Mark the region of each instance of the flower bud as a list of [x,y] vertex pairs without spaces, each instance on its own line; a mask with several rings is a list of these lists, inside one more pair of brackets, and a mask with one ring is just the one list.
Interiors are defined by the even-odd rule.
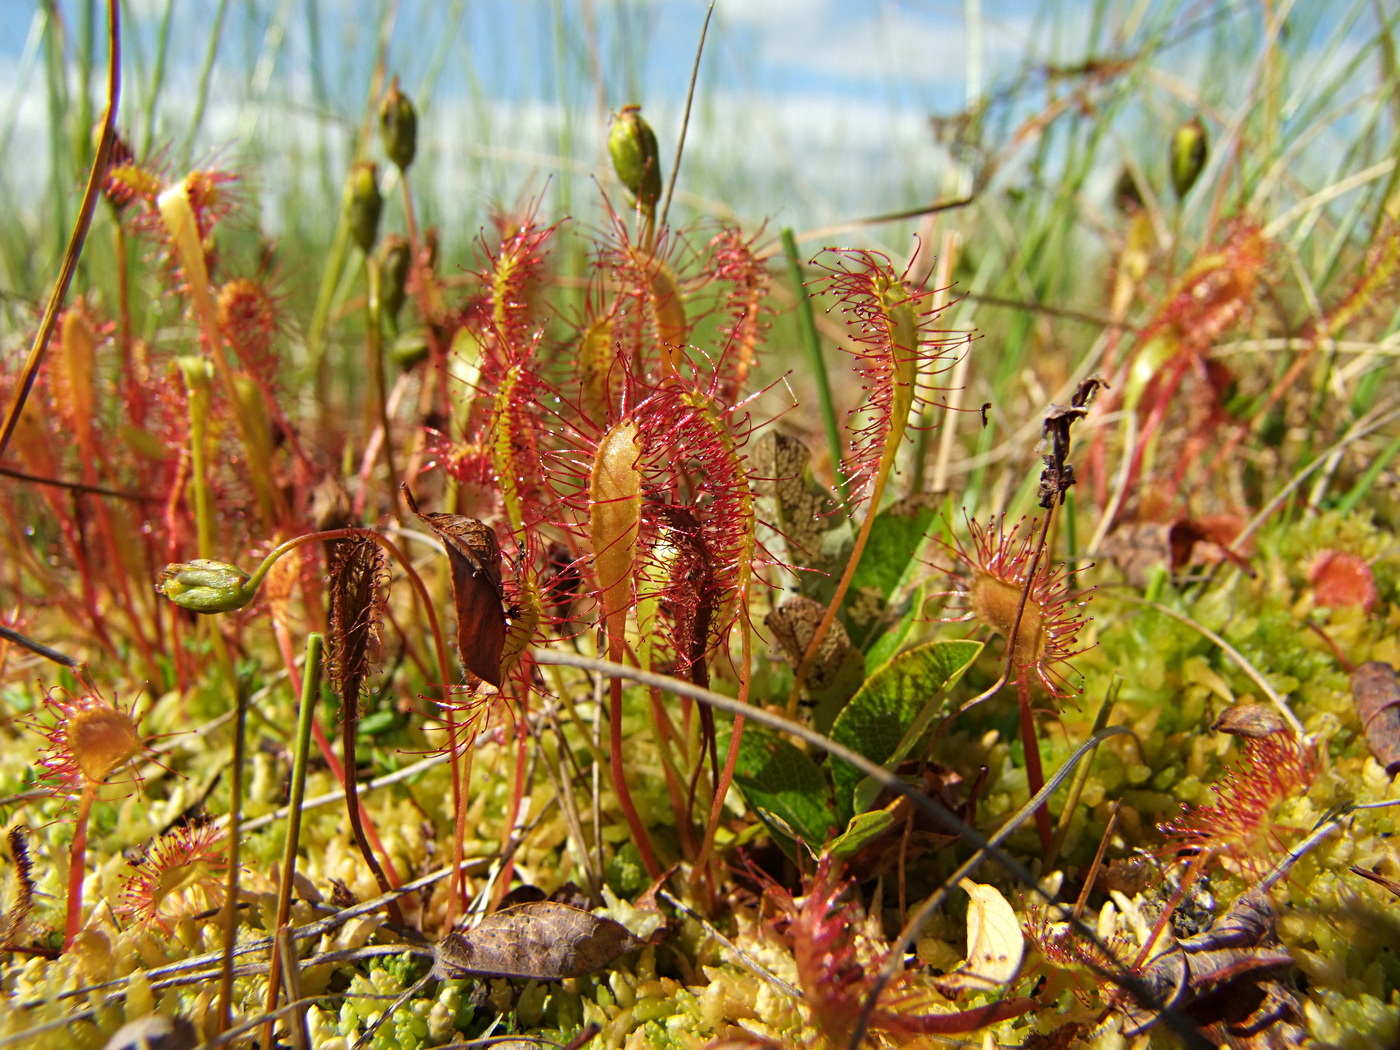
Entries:
[[398,79],[395,75],[381,102],[379,112],[381,138],[387,155],[401,171],[406,170],[413,162],[416,151],[417,125],[416,111],[410,99],[400,91]]
[[648,213],[654,210],[661,193],[661,172],[658,145],[653,129],[640,117],[640,105],[628,105],[623,108],[614,121],[608,140],[608,149],[618,176],[643,210]]
[[381,309],[396,326],[398,317],[406,300],[406,285],[411,263],[411,251],[406,239],[397,235],[389,235],[381,246]]
[[247,605],[256,593],[256,589],[245,588],[250,576],[234,565],[206,559],[196,559],[190,562],[168,564],[163,571],[157,589],[179,606],[201,613],[208,614],[232,611]]
[[343,205],[347,223],[356,242],[367,255],[372,250],[376,241],[382,205],[382,197],[378,188],[377,165],[371,162],[358,162],[353,167],[345,188]]
[[1183,198],[1195,184],[1206,162],[1208,149],[1207,133],[1198,116],[1180,126],[1174,134],[1171,145],[1170,162],[1172,184],[1179,200]]
[[1131,169],[1124,167],[1120,172],[1114,186],[1113,197],[1114,203],[1118,211],[1125,215],[1133,215],[1142,210],[1145,206],[1141,188]]

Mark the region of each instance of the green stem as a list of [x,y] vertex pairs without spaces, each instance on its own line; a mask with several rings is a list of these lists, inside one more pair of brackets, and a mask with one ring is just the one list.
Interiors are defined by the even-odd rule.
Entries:
[[[382,434],[382,446],[387,472],[387,505],[391,510],[396,504],[398,493],[398,477],[394,461],[387,405],[382,323],[381,294],[382,272],[378,256],[372,254],[366,258],[368,289],[366,304],[366,365],[372,387],[372,401],[369,407]],[[366,463],[366,469],[372,469],[372,464]],[[371,426],[366,428],[367,434],[373,430]]]
[[[194,142],[200,128],[210,93],[213,71],[228,7],[228,0],[220,0],[211,24],[205,56],[200,71],[193,110],[188,119],[185,138],[178,155],[182,166],[189,166]],[[148,125],[147,150],[149,150],[149,132],[152,125]]]
[[[292,892],[299,841],[301,816],[315,707],[320,694],[323,648],[323,639],[320,634],[312,633],[307,638],[305,660],[293,757],[287,827],[280,876],[275,931],[283,930],[289,923]],[[268,987],[265,1009],[271,1015],[276,1009],[280,985],[279,978],[281,955],[274,945],[270,952]],[[269,1050],[273,1045],[273,1024],[270,1019],[263,1029],[262,1041],[264,1050]]]
[[843,449],[842,434],[826,369],[812,306],[806,287],[796,240],[792,228],[784,228],[781,235],[797,302],[797,319],[817,390],[824,428],[827,437],[832,466],[840,494],[844,498],[849,496],[848,481],[841,469]]
[[[0,431],[0,458],[4,454],[37,376],[79,261],[116,136],[115,119],[120,91],[120,25],[118,0],[108,0],[109,36],[108,61],[108,91],[100,138],[80,207],[62,261],[59,275],[52,288],[42,321],[31,345]],[[63,82],[57,5],[50,0],[45,5],[54,47],[47,49],[50,56],[50,72],[57,78],[50,81],[50,100],[52,125],[55,130],[61,126],[54,92]],[[51,198],[59,209],[68,195],[63,174],[56,162],[51,169],[56,188]],[[61,153],[56,147],[50,154],[56,160]],[[64,224],[61,220],[53,225],[60,232]]]
[[190,424],[191,483],[194,498],[198,555],[202,558],[211,558],[214,550],[214,534],[205,454],[210,403],[209,385],[211,372],[208,361],[200,357],[184,357],[178,361],[185,380]]
[[[216,1035],[229,1029],[233,1009],[234,955],[237,939],[238,909],[241,863],[241,826],[244,785],[244,762],[246,751],[246,727],[249,704],[249,682],[240,675],[237,680],[229,812],[228,817],[228,867],[225,888],[225,899],[220,918],[223,931],[223,946],[218,1007],[216,1018]],[[217,631],[214,637],[222,639]]]

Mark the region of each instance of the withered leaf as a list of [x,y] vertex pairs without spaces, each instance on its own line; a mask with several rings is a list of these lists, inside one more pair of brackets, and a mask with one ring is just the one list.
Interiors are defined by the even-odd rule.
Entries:
[[468,976],[513,977],[549,981],[585,976],[603,969],[619,956],[642,947],[644,943],[618,922],[568,905],[541,900],[497,912],[466,932],[449,934],[435,947],[434,973],[441,978],[452,979]]
[[967,959],[965,964],[954,971],[935,980],[935,984],[944,995],[953,996],[961,992],[994,989],[1009,983],[1019,971],[1024,955],[1024,934],[1012,908],[1003,895],[993,886],[978,884],[964,878],[958,884],[971,897],[967,918]]
[[776,509],[776,524],[787,541],[790,560],[796,564],[814,566],[820,562],[824,534],[837,507],[836,501],[813,477],[809,469],[810,454],[806,445],[798,438],[773,430],[766,430],[755,444],[753,459],[757,490],[760,495],[773,498]]
[[499,688],[502,684],[501,665],[507,630],[507,621],[501,572],[501,553],[496,533],[481,521],[461,515],[420,512],[410,491],[404,485],[403,493],[412,512],[442,540],[448,554],[457,620],[457,641],[460,659],[471,674]]
[[[1213,1041],[1246,1048],[1295,1045],[1302,1030],[1297,1026],[1302,1014],[1296,996],[1281,979],[1295,964],[1290,955],[1278,945],[1274,932],[1274,912],[1266,890],[1257,887],[1239,896],[1206,932],[1181,940],[1177,945],[1153,959],[1137,976],[1155,994],[1159,1004],[1179,1009]],[[1123,1034],[1136,1035],[1153,1026],[1160,1019],[1156,1009],[1135,1002],[1125,1007],[1127,1018]]]
[[1156,567],[1164,565],[1174,575],[1184,572],[1194,565],[1213,565],[1227,559],[1252,579],[1255,572],[1242,555],[1229,548],[1244,527],[1244,522],[1236,515],[1220,514],[1193,518],[1180,517],[1171,521],[1137,521],[1118,525],[1104,542],[1104,550],[1132,585],[1138,587],[1145,586]]
[[1212,730],[1232,735],[1256,739],[1261,739],[1287,730],[1286,724],[1276,708],[1270,704],[1235,704],[1226,708],[1211,726]]
[[1400,685],[1395,668],[1385,662],[1371,661],[1358,666],[1351,676],[1354,699],[1369,747],[1379,763],[1383,765],[1388,775],[1400,774]]
[[[873,799],[870,812],[881,811],[889,813],[892,818],[886,830],[870,841],[848,862],[848,870],[861,881],[887,874],[929,851],[939,849],[956,842],[960,837],[959,831],[933,819],[925,810],[916,807],[908,795],[886,787]],[[985,773],[968,791],[961,776],[952,769],[937,763],[910,760],[901,764],[895,772],[904,782],[916,784],[923,793],[967,823],[974,822],[978,794],[985,778]]]

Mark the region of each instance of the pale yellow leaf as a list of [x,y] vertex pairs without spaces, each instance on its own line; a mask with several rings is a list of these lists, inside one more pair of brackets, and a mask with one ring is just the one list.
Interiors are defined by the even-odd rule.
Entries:
[[966,964],[955,972],[938,979],[938,987],[945,992],[985,990],[1005,986],[1017,975],[1024,957],[1024,938],[1020,923],[1011,907],[1002,894],[992,886],[977,884],[964,878],[959,885],[971,897],[967,919],[968,952]]

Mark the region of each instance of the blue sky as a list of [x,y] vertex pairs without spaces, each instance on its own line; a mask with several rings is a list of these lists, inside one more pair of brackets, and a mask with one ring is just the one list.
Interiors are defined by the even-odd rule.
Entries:
[[[967,11],[979,9],[984,79],[1001,73],[1026,44],[1028,4],[1022,2],[946,3],[881,0],[719,0],[709,34],[687,160],[712,198],[743,190],[747,206],[787,213],[786,220],[829,221],[856,202],[844,187],[857,183],[866,210],[905,206],[909,175],[866,161],[872,147],[924,170],[938,163],[925,123],[930,112],[960,109],[969,93]],[[402,0],[389,52],[389,67],[424,104],[425,159],[447,200],[456,191],[508,195],[513,185],[595,169],[609,112],[628,102],[641,102],[670,154],[706,6],[696,1],[472,0],[455,19],[451,0]],[[274,158],[285,136],[294,147],[321,140],[340,150],[363,107],[382,5],[370,0],[260,0],[232,3],[219,42],[211,103],[196,135],[196,153],[243,151],[255,137]],[[153,142],[183,142],[216,6],[213,0],[178,0],[170,38],[170,56],[151,135]],[[17,135],[41,142],[46,121],[42,61],[24,47],[37,26],[36,4],[0,3],[0,57],[23,99]],[[126,85],[121,124],[138,144],[144,139],[159,21],[167,0],[132,0],[126,6]],[[482,172],[463,157],[497,165],[487,185],[456,186],[452,170]],[[81,5],[59,4],[72,19]]]
[[[707,46],[680,185],[682,207],[802,228],[926,203],[965,186],[969,174],[933,140],[928,117],[954,113],[1023,69],[1111,54],[1135,41],[1166,3],[1108,3],[1109,21],[1092,40],[1086,0],[718,0]],[[601,149],[609,113],[629,101],[642,103],[669,160],[706,4],[689,0],[399,0],[387,65],[423,107],[421,161],[414,173],[439,220],[481,215],[488,207],[546,189],[576,209],[606,165]],[[266,227],[286,222],[288,179],[338,184],[367,92],[383,0],[232,0],[218,44],[210,102],[194,136],[194,158],[218,157],[245,170],[258,190]],[[126,85],[121,124],[134,142],[182,144],[189,133],[196,87],[217,5],[213,0],[175,0],[166,79],[150,108],[157,27],[169,0],[127,0]],[[0,0],[0,117],[14,123],[3,185],[22,200],[42,200],[48,124],[41,53],[32,47],[41,5]],[[1175,85],[1200,80],[1189,45],[1168,53],[1154,103],[1135,116],[1140,126],[1181,120],[1190,99],[1174,97]],[[1260,4],[1173,3],[1179,21],[1224,9],[1257,23]],[[1244,89],[1253,55],[1240,53],[1240,71],[1223,70],[1205,83],[1222,94]],[[75,0],[58,0],[69,18],[83,7]],[[1305,2],[1317,33],[1327,20]],[[1025,94],[1037,105],[1045,96],[1034,87]],[[1117,172],[1105,167],[1103,193]]]

